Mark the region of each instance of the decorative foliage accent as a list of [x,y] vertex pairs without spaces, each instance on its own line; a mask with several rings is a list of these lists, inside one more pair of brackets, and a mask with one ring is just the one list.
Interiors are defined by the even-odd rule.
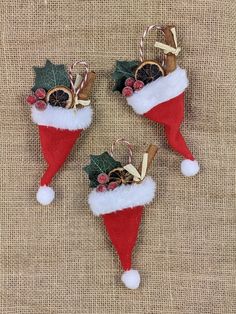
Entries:
[[84,171],[88,174],[90,182],[90,187],[96,187],[100,184],[97,180],[99,174],[104,173],[108,174],[110,171],[118,167],[121,167],[121,163],[115,160],[114,159],[108,152],[105,152],[100,155],[90,155],[90,164],[84,167]]
[[35,84],[31,90],[35,91],[39,88],[43,88],[47,91],[59,85],[64,86],[70,88],[70,83],[69,79],[68,74],[64,65],[63,64],[57,65],[52,63],[51,61],[47,60],[45,66],[43,67],[33,67],[34,70],[36,74],[35,80]]
[[134,60],[132,61],[117,61],[116,64],[116,68],[112,76],[112,77],[115,81],[115,85],[113,89],[113,91],[117,91],[121,92],[125,84],[126,79],[129,78],[134,77],[134,69],[138,66],[139,62]]

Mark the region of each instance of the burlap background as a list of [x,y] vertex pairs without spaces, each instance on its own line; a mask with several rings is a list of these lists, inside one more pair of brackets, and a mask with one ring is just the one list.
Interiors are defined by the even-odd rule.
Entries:
[[[235,44],[236,2],[231,0],[191,1],[184,0],[122,1],[81,1],[43,0],[39,1],[15,0],[1,0],[1,112],[0,129],[1,151],[1,208],[0,212],[1,230],[1,313],[14,314],[75,314],[161,313],[170,314],[225,314],[236,313],[236,309],[233,303],[235,261],[233,211],[235,207],[235,140],[235,98],[236,48]],[[145,26],[152,23],[175,23],[182,42],[182,51],[179,61],[188,71],[191,84],[187,92],[185,122],[182,129],[191,148],[201,165],[201,173],[193,178],[183,178],[179,172],[180,157],[168,150],[161,128],[139,116],[129,109],[124,100],[111,92],[112,82],[110,75],[116,59],[137,59],[138,40]],[[146,208],[139,238],[134,255],[134,265],[142,274],[142,284],[138,291],[130,291],[124,288],[120,281],[121,269],[117,258],[107,238],[100,219],[93,217],[87,206],[88,180],[81,167],[88,163],[88,155],[109,149],[111,141],[119,137],[124,137],[136,145],[135,161],[139,163],[142,153],[150,142],[158,143],[161,148],[150,172],[159,185],[155,202]],[[53,185],[57,193],[56,201],[50,207],[42,207],[36,203],[35,194],[45,164],[41,156],[37,127],[31,123],[29,109],[23,99],[28,94],[34,79],[32,65],[42,66],[47,58],[58,63],[70,64],[78,59],[86,60],[97,73],[97,80],[93,95],[94,103],[94,123],[78,142],[65,166],[55,179]],[[149,56],[155,56],[152,40],[148,40]],[[120,150],[117,155],[125,157],[124,151]]]

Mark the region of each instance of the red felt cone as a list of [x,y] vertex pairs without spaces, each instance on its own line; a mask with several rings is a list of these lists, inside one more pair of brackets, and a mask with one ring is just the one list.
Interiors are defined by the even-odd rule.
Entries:
[[118,254],[124,272],[121,279],[127,288],[134,289],[138,288],[140,283],[140,276],[138,271],[132,268],[132,252],[136,242],[144,205],[149,203],[153,200],[155,193],[155,183],[151,177],[146,177],[140,184],[135,183],[127,185],[121,185],[111,191],[99,192],[94,189],[89,196],[89,204],[92,211],[96,216],[102,216],[108,234],[114,247]]
[[39,131],[41,144],[43,155],[48,165],[48,167],[41,179],[40,186],[49,185],[52,179],[56,174],[63,164],[67,158],[77,138],[79,138],[81,134],[82,130],[77,130],[73,131],[57,129],[53,127],[39,126]]
[[184,116],[184,93],[181,93],[180,95],[167,101],[157,105],[143,115],[153,121],[154,121],[164,125],[165,131],[169,145],[171,146],[173,150],[177,152],[185,158],[187,159],[194,160],[193,156],[186,144],[185,140],[180,132],[180,126],[183,120]]
[[141,222],[142,213],[143,209],[143,206],[138,206],[131,208],[127,208],[123,210],[118,211],[103,215],[102,215],[106,229],[113,245],[117,252],[123,269],[126,271],[131,269],[132,251],[135,245],[138,233],[139,226]]
[[134,110],[136,112],[143,115],[147,118],[163,125],[165,129],[165,133],[169,144],[173,150],[180,154],[184,159],[181,164],[181,171],[184,176],[192,176],[198,173],[199,169],[198,163],[193,156],[184,139],[180,131],[180,127],[184,117],[184,92],[188,85],[188,81],[186,71],[178,67],[177,69],[166,76],[158,78],[158,79],[144,86],[140,91],[136,91],[133,95],[127,98],[127,102]]
[[90,125],[92,118],[92,111],[90,106],[80,109],[67,109],[59,107],[53,107],[48,104],[45,110],[41,111],[34,106],[32,108],[32,118],[35,123],[38,124],[42,152],[45,160],[48,166],[40,181],[40,186],[37,195],[37,201],[43,205],[49,205],[54,198],[55,194],[54,190],[48,186],[51,182],[53,178],[59,170],[66,160],[72,149],[76,141],[80,136],[82,131]]

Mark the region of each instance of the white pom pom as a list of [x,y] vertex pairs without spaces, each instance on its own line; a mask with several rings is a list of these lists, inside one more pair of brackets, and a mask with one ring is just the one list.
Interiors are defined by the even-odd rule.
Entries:
[[198,164],[197,160],[192,160],[186,159],[181,162],[181,172],[183,175],[188,177],[196,175],[199,172],[200,168],[199,164]]
[[130,271],[126,271],[122,274],[121,279],[125,286],[130,289],[137,289],[139,287],[140,281],[140,276],[138,271],[133,269],[128,270]]
[[36,195],[37,201],[42,205],[49,205],[53,200],[55,196],[55,192],[54,191],[51,187],[45,185],[40,187],[39,187],[38,191]]

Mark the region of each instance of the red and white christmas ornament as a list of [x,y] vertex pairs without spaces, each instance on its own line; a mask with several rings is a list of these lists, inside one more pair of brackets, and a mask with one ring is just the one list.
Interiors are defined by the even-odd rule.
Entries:
[[[180,127],[184,117],[184,93],[189,83],[185,69],[176,66],[176,57],[180,51],[180,47],[177,46],[176,32],[174,27],[162,27],[155,25],[150,25],[145,31],[141,40],[140,47],[140,62],[137,68],[134,69],[135,73],[134,78],[144,79],[144,86],[140,89],[133,90],[132,93],[122,93],[126,96],[127,102],[133,109],[138,114],[163,125],[168,142],[172,149],[181,155],[184,159],[181,163],[181,171],[184,176],[195,176],[199,171],[199,164],[191,152],[186,143],[183,136],[180,131]],[[164,33],[167,44],[156,42],[155,46],[163,50],[164,54],[164,61],[162,65],[155,61],[145,61],[143,57],[143,48],[144,38],[152,28],[160,30]]]
[[[43,205],[47,205],[51,203],[55,196],[54,190],[49,186],[53,178],[59,170],[66,160],[72,148],[76,141],[80,136],[83,130],[89,127],[92,121],[92,109],[88,98],[95,76],[95,72],[88,72],[88,65],[84,62],[76,62],[70,68],[69,73],[66,72],[63,65],[54,65],[48,59],[45,68],[36,68],[36,86],[40,83],[45,86],[36,89],[35,93],[27,98],[27,102],[32,105],[31,112],[33,122],[38,125],[42,152],[45,160],[47,164],[47,168],[41,178],[39,188],[36,197],[38,202]],[[84,78],[78,75],[74,83],[71,71],[77,63],[84,66],[86,70]],[[55,81],[52,86],[48,85],[51,80],[47,80],[50,75],[54,77]],[[45,82],[43,75],[46,75],[47,78]],[[65,85],[57,84],[57,81]]]
[[[124,271],[121,277],[122,281],[127,288],[132,289],[138,288],[140,283],[140,275],[138,271],[132,268],[132,252],[136,242],[140,223],[141,223],[142,213],[145,205],[149,204],[155,196],[156,184],[150,176],[146,176],[147,169],[155,155],[157,150],[155,145],[150,145],[149,149],[144,155],[142,164],[139,171],[131,164],[132,149],[129,143],[123,139],[115,141],[129,144],[130,153],[129,160],[129,164],[123,167],[119,167],[111,170],[107,165],[112,165],[112,156],[108,157],[108,153],[106,152],[98,156],[91,156],[91,164],[84,168],[89,175],[91,182],[94,182],[93,173],[97,178],[99,184],[99,177],[94,169],[93,158],[95,158],[96,165],[101,159],[101,164],[108,170],[102,174],[104,182],[108,183],[108,188],[103,185],[104,189],[93,189],[88,198],[89,205],[94,215],[102,217],[106,230],[113,245],[119,257],[121,265]],[[117,177],[120,182],[116,181],[116,186],[109,190],[109,185],[114,182]],[[105,158],[109,159],[106,165]],[[90,168],[92,169],[90,173]]]

